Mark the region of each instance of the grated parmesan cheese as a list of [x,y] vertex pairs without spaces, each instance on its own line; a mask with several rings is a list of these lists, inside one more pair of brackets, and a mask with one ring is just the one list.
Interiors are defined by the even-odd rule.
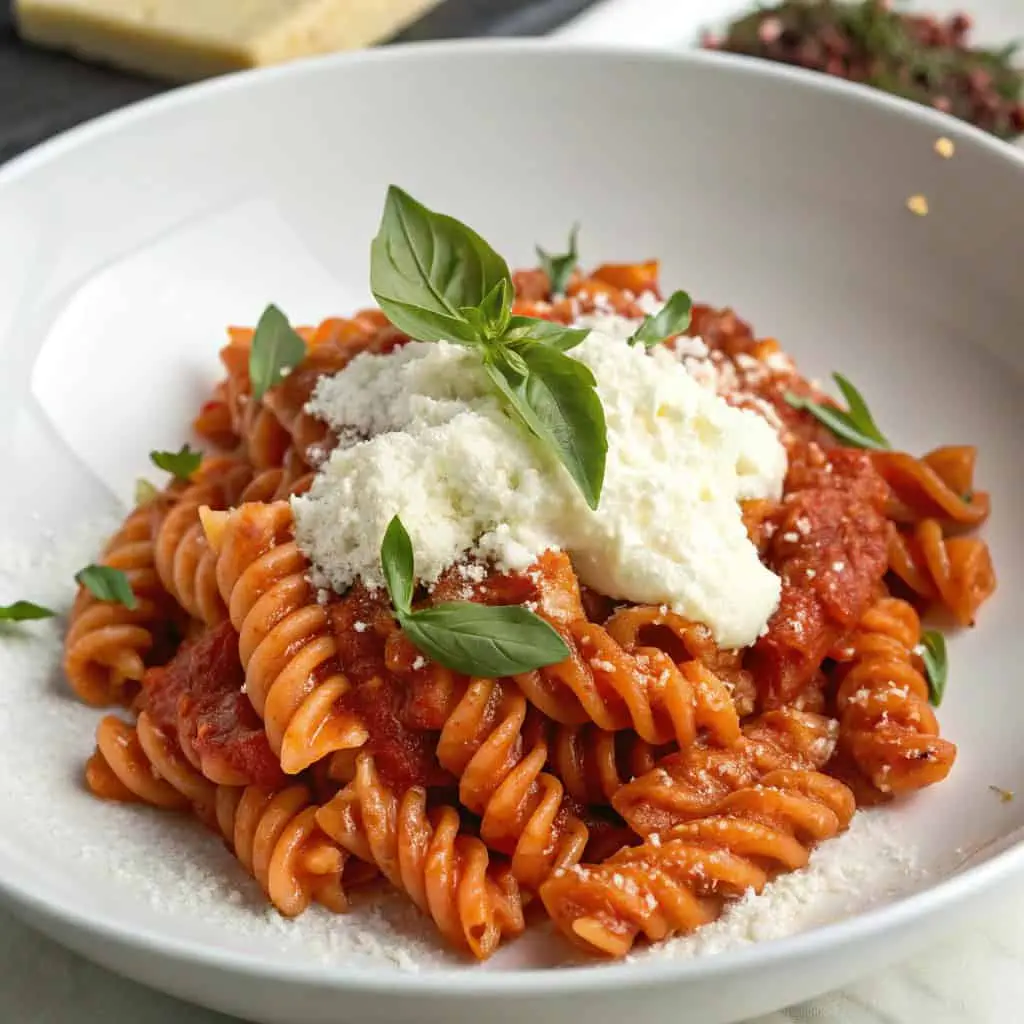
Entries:
[[318,382],[308,410],[330,424],[343,440],[319,472],[309,493],[293,500],[299,545],[313,562],[315,583],[342,591],[359,577],[370,587],[382,586],[379,545],[391,517],[400,515],[413,542],[418,577],[429,586],[444,570],[469,555],[505,571],[526,569],[544,549],[567,550],[583,583],[614,598],[667,606],[710,627],[719,643],[732,648],[752,643],[777,605],[781,583],[762,563],[742,524],[738,500],[779,496],[786,467],[786,454],[773,428],[754,412],[736,409],[700,385],[670,351],[626,345],[637,322],[612,314],[595,314],[580,321],[593,330],[571,354],[593,370],[606,416],[609,449],[601,507],[592,512],[566,471],[510,420],[486,378],[478,353],[457,345],[411,343],[387,355],[361,354],[341,372]]

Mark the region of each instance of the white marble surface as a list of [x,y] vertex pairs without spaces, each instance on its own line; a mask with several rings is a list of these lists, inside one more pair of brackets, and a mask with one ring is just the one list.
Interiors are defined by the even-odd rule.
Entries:
[[[749,1024],[919,1024],[1006,1024],[1019,1018],[1024,1000],[1024,882],[1008,893],[1001,914],[954,935],[937,936],[935,945],[908,963],[897,965],[844,991],[761,1019]],[[228,1017],[191,1007],[148,990],[94,966],[34,933],[0,910],[0,1020],[21,1024],[182,1024],[228,1024]],[[564,34],[581,38],[644,42],[676,38],[684,45],[693,38],[694,28],[748,6],[736,0],[608,0]],[[1024,0],[935,0],[911,5],[941,13],[967,6],[976,17],[980,37],[991,43],[1024,37]]]

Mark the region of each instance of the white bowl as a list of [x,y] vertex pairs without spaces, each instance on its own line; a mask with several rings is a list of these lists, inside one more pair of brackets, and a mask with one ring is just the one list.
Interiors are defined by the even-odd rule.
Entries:
[[[34,625],[0,635],[0,887],[17,912],[59,941],[110,968],[185,998],[266,1022],[459,1021],[522,1022],[656,1020],[729,1021],[815,995],[899,957],[970,910],[1024,864],[1014,836],[1024,821],[1024,802],[1002,803],[988,786],[1024,790],[1024,706],[1011,682],[1024,657],[1024,636],[1011,599],[1024,581],[1023,476],[1014,470],[1022,428],[1024,160],[1010,148],[937,114],[821,77],[707,54],[665,55],[512,43],[385,50],[229,78],[171,94],[70,133],[0,171],[0,471],[1,601],[23,596],[66,603],[85,524],[115,510],[112,493],[126,498],[151,449],[176,443],[211,380],[224,323],[249,322],[270,299],[301,320],[349,310],[367,299],[368,246],[389,181],[473,225],[515,264],[529,262],[535,240],[554,247],[575,219],[583,223],[583,259],[663,257],[665,281],[735,309],[781,341],[813,376],[840,368],[863,388],[886,431],[911,451],[961,439],[981,445],[980,482],[994,493],[995,514],[987,529],[1002,584],[975,631],[952,643],[953,675],[941,718],[961,755],[950,781],[882,818],[917,844],[931,887],[818,931],[711,957],[553,970],[543,938],[516,944],[484,969],[437,961],[418,973],[382,967],[351,940],[369,916],[276,923],[261,911],[226,854],[189,822],[89,800],[76,781],[97,714],[74,705],[41,652],[60,626]],[[914,216],[905,205],[916,193],[928,198],[929,216]],[[935,153],[939,135],[956,143],[952,160]],[[43,567],[57,560],[68,570],[58,583]],[[327,935],[342,936],[332,964]]]

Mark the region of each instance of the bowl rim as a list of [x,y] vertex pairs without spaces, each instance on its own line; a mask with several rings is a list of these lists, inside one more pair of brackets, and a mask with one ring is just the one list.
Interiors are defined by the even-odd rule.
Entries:
[[[568,995],[645,986],[716,980],[746,970],[764,970],[828,950],[835,955],[882,932],[918,928],[1024,870],[1024,841],[1018,840],[999,853],[894,902],[806,932],[708,956],[584,966],[574,969],[531,968],[489,972],[462,965],[413,972],[373,966],[355,968],[277,961],[274,956],[228,951],[207,942],[172,937],[149,927],[126,924],[115,911],[87,912],[49,897],[41,885],[27,884],[3,869],[9,859],[0,855],[0,895],[13,907],[55,925],[67,925],[117,946],[132,948],[185,964],[218,969],[236,975],[366,994],[449,997]],[[562,62],[579,58],[718,67],[730,75],[786,80],[803,89],[837,95],[841,101],[933,126],[937,134],[980,148],[1019,167],[1024,186],[1024,152],[962,121],[913,102],[823,74],[759,59],[696,49],[668,49],[543,38],[420,42],[311,58],[280,66],[239,72],[184,86],[137,102],[67,130],[8,161],[0,170],[0,192],[85,144],[104,139],[164,111],[203,103],[207,98],[283,78],[299,78],[363,64],[472,59],[495,54]]]

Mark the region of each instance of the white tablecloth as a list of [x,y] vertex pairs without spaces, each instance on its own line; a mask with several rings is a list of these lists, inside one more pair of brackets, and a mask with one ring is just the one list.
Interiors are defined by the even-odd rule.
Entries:
[[[844,991],[749,1024],[920,1024],[1007,1024],[1024,1016],[1024,884],[1007,895],[1000,915],[958,935],[943,937],[933,948],[908,963],[895,966]],[[228,1017],[191,1008],[97,968],[41,937],[0,910],[0,1020],[14,1024],[154,1024],[226,1024]],[[633,43],[654,43],[675,37],[683,46],[692,42],[699,28],[748,7],[744,0],[605,0],[563,33],[566,37]],[[980,37],[991,43],[1024,37],[1024,0],[962,0],[975,16]],[[940,13],[962,6],[954,0],[934,0],[916,6]]]

